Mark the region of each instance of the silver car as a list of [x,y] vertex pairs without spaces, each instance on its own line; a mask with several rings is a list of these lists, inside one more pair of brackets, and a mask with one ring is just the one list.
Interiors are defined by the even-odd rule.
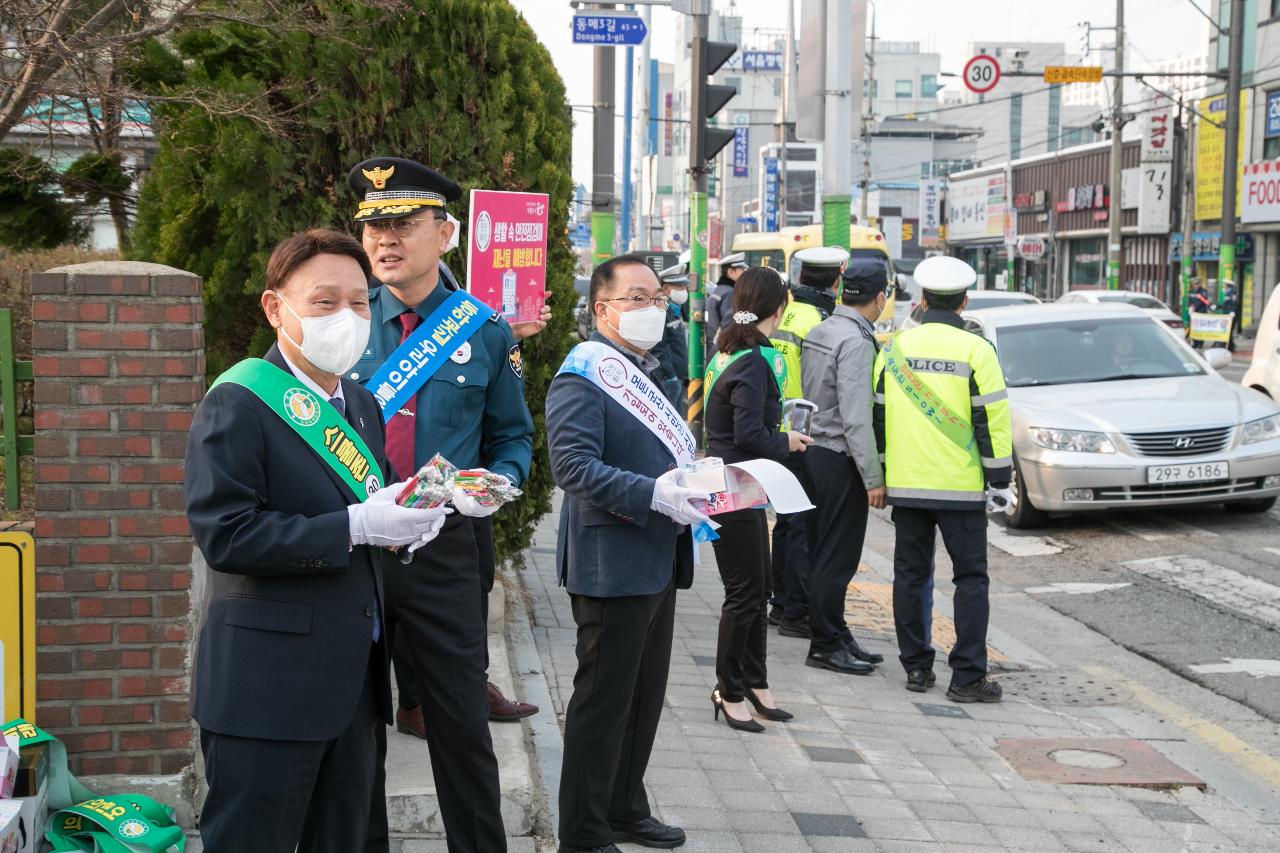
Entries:
[[1280,408],[1264,395],[1221,378],[1208,364],[1221,364],[1226,351],[1209,350],[1207,362],[1138,308],[1123,304],[1058,304],[985,310],[966,315],[996,347],[1009,389],[1013,424],[1016,498],[1006,514],[1009,525],[1018,528],[1042,525],[1051,513],[1202,503],[1225,503],[1229,511],[1262,512],[1273,506],[1280,491]]

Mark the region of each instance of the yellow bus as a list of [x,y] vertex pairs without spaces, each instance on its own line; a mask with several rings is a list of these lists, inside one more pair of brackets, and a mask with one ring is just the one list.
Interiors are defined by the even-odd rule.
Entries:
[[[816,224],[807,226],[796,226],[784,228],[777,232],[746,232],[735,235],[732,246],[732,252],[744,252],[747,266],[769,266],[785,274],[789,270],[791,255],[802,249],[822,245],[822,225]],[[853,257],[872,257],[883,259],[888,269],[889,282],[896,284],[895,272],[887,243],[879,229],[850,224],[850,252]],[[884,312],[876,325],[876,339],[883,344],[891,337],[894,330],[894,309],[896,289],[891,292]]]

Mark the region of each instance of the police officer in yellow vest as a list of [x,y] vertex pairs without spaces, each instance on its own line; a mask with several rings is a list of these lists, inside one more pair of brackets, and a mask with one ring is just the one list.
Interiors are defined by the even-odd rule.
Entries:
[[976,280],[975,270],[957,258],[937,256],[922,261],[913,275],[922,288],[925,311],[920,325],[897,335],[878,356],[875,368],[873,418],[879,447],[885,458],[885,477],[895,530],[893,610],[901,661],[908,675],[907,689],[924,693],[934,682],[934,651],[925,635],[921,593],[930,576],[937,529],[953,562],[956,641],[948,659],[952,672],[947,698],[957,702],[999,702],[1002,694],[999,683],[987,680],[986,637],[989,618],[986,522],[985,510],[1002,510],[1011,498],[1012,453],[1010,411],[1004,379],[994,348],[987,340],[965,329],[960,313],[967,304],[967,290]]
[[[849,253],[838,247],[814,247],[796,252],[791,259],[791,299],[777,330],[771,336],[771,345],[783,355],[787,369],[783,395],[787,399],[802,398],[801,349],[810,331],[834,312],[836,305],[836,289],[842,271],[849,259]],[[809,589],[810,567],[808,537],[810,512],[789,515],[779,514],[774,529],[772,543],[773,594],[769,622],[779,626],[781,635],[811,639],[809,620]],[[814,495],[805,470],[802,453],[791,453],[787,466],[805,487],[811,499]]]

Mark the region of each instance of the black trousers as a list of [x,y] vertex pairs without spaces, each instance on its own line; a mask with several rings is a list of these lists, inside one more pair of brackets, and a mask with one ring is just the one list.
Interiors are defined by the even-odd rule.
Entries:
[[[385,589],[389,640],[408,653],[425,720],[433,775],[450,853],[501,853],[507,849],[501,814],[498,768],[489,731],[484,658],[487,630],[479,605],[481,582],[476,543],[470,518],[450,515],[440,536],[421,550],[413,563],[386,572]],[[373,798],[374,819],[370,828],[378,828],[378,811],[385,813],[385,775],[386,729],[379,730],[379,763]],[[386,853],[389,840],[371,834],[364,849],[370,853]]]
[[722,525],[718,532],[720,538],[712,542],[725,593],[719,626],[716,669],[718,688],[723,699],[729,702],[743,701],[748,688],[764,689],[768,687],[766,659],[769,576],[769,537],[766,513],[758,508],[720,514],[715,520]]
[[936,531],[941,531],[944,545],[953,563],[954,618],[957,641],[949,657],[952,685],[969,685],[979,680],[987,673],[986,640],[989,618],[987,546],[987,519],[984,510],[941,510],[895,507],[892,512],[895,530],[893,609],[900,659],[905,670],[932,669],[935,655],[924,626],[922,597],[925,585],[932,575]]
[[588,849],[613,843],[610,822],[630,822],[652,816],[643,783],[664,700],[672,647],[676,594],[674,582],[655,595],[602,598],[571,595],[572,611],[578,628],[576,650],[578,665],[564,727],[564,753],[559,797],[560,843]]
[[864,542],[869,509],[867,493],[856,465],[849,456],[812,444],[804,454],[805,464],[812,486],[811,496],[816,509],[810,512],[809,539],[811,564],[809,621],[812,632],[811,652],[835,652],[852,637],[845,621],[845,604],[847,588],[859,565]]
[[[496,564],[492,517],[470,519],[474,531],[478,555],[481,585],[481,616],[487,630],[489,607],[488,599],[496,578]],[[398,703],[401,708],[408,709],[418,708],[421,703],[420,692],[415,679],[411,655],[405,642],[401,640],[393,646],[393,663],[398,691]],[[484,669],[487,674],[489,663],[487,641],[484,646]]]
[[[808,548],[808,527],[813,511],[801,513],[777,515],[772,536],[772,571],[773,591],[770,603],[776,614],[789,621],[802,621],[806,619],[810,605],[810,556]],[[813,492],[801,453],[791,453],[786,466],[799,480],[812,501]]]
[[349,853],[362,848],[371,819],[369,806],[378,758],[376,735],[386,729],[378,714],[375,694],[380,678],[375,661],[371,659],[354,715],[344,732],[336,739],[325,741],[283,741],[241,737],[200,729],[200,742],[209,790],[200,815],[199,826],[204,849],[210,853],[324,853]]

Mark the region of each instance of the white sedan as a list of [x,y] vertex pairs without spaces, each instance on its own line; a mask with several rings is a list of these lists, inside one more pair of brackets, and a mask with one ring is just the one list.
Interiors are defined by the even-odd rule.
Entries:
[[[966,313],[1004,307],[1040,304],[1040,300],[1032,294],[1019,291],[989,290],[970,290],[968,294],[968,303],[964,309]],[[925,309],[924,303],[917,303],[902,325],[903,330],[920,325]]]
[[1213,371],[1231,358],[1223,349],[1208,349],[1203,359],[1137,307],[1105,302],[1098,304],[1056,304],[965,313],[965,319],[995,345],[1006,380],[1012,409],[1015,499],[1006,514],[1009,525],[1017,528],[1041,525],[1051,513],[1223,502],[1230,511],[1266,512],[1280,494],[1280,408],[1264,396],[1220,377]]
[[1182,332],[1185,326],[1180,316],[1171,310],[1165,303],[1149,294],[1136,291],[1120,290],[1087,289],[1070,291],[1056,301],[1065,304],[1097,304],[1120,303],[1128,304],[1140,309],[1169,328]]

